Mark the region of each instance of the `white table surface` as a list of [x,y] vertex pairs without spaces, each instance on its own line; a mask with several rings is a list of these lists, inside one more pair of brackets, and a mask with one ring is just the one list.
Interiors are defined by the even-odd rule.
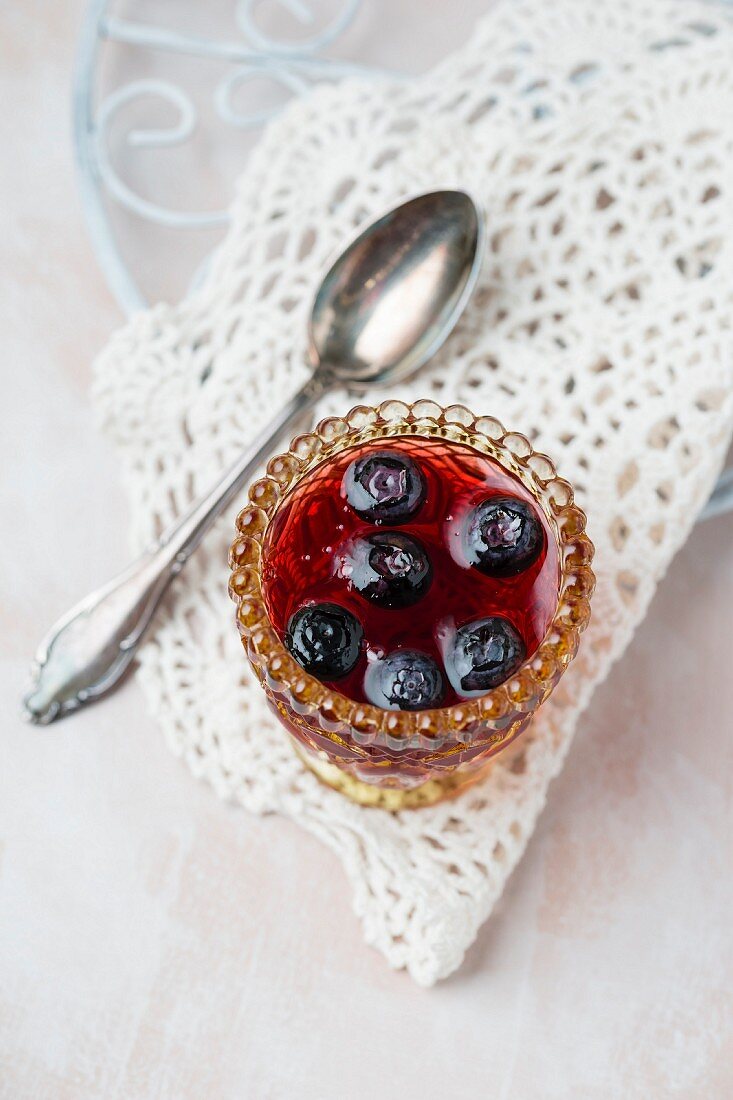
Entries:
[[[422,990],[364,945],[343,874],[329,850],[281,818],[256,819],[221,803],[168,753],[133,681],[102,705],[45,731],[32,730],[15,717],[29,657],[48,622],[126,558],[126,511],[110,446],[93,428],[88,392],[91,359],[121,319],[93,260],[83,225],[70,152],[68,82],[81,3],[45,4],[7,5],[0,16],[0,84],[3,154],[0,164],[0,315],[4,337],[0,509],[3,714],[0,777],[0,1096],[9,1100],[193,1098],[422,1098],[723,1098],[733,1096],[733,960],[732,956],[733,718],[730,653],[733,612],[733,517],[700,527],[672,567],[635,642],[594,701],[524,860],[458,974],[431,991]],[[436,37],[457,43],[482,3],[467,4],[458,25],[455,5],[413,2],[402,7],[425,15],[408,42],[410,64],[436,56]]]

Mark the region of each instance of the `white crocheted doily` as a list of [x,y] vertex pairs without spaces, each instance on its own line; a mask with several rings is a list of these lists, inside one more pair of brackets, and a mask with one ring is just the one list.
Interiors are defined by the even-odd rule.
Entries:
[[[139,549],[217,476],[303,379],[308,306],[326,261],[360,223],[409,193],[444,186],[467,186],[484,206],[488,227],[487,254],[478,290],[455,335],[418,379],[399,387],[395,396],[462,402],[528,435],[575,485],[598,551],[594,615],[577,660],[524,739],[521,754],[457,800],[425,810],[394,815],[358,807],[321,785],[295,758],[245,663],[227,594],[226,553],[238,504],[219,523],[173,589],[141,654],[140,681],[171,748],[222,795],[253,811],[285,813],[328,843],[344,863],[367,941],[427,985],[455,970],[525,848],[553,777],[561,767],[579,715],[640,622],[662,573],[690,530],[722,463],[732,424],[730,324],[733,290],[730,223],[733,155],[733,30],[724,6],[695,0],[527,0],[500,5],[483,20],[465,47],[423,78],[405,82],[349,82],[321,88],[289,109],[270,126],[238,187],[231,230],[200,291],[177,306],[163,305],[136,317],[113,338],[96,365],[96,399],[105,426],[119,444],[132,508],[134,545]],[[335,392],[316,414],[343,411],[355,402]]]

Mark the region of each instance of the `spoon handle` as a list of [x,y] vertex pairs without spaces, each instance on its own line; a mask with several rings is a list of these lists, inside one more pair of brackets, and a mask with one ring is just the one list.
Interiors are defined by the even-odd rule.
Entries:
[[32,688],[24,699],[25,715],[33,723],[46,724],[95,700],[115,687],[127,670],[168,585],[184,566],[216,519],[248,481],[269,452],[275,441],[289,429],[298,416],[311,407],[324,392],[328,383],[324,373],[316,372],[280,411],[208,493],[162,533],[158,541],[121,574],[86,597],[53,626],[37,651]]

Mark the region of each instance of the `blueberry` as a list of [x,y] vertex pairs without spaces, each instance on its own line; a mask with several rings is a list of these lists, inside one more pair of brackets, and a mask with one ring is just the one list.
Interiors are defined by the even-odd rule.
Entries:
[[359,658],[363,633],[362,628],[355,616],[341,606],[329,602],[303,606],[290,617],[285,638],[285,645],[297,662],[310,674],[323,681],[338,679],[352,671]]
[[430,656],[415,650],[404,649],[395,651],[383,659],[370,664],[365,679],[365,693],[370,702],[385,709],[414,710],[429,709],[440,705],[444,692],[444,680],[438,665]]
[[426,548],[416,539],[400,532],[381,531],[362,538],[355,538],[336,553],[336,572],[348,581],[360,595],[371,602],[385,608],[402,609],[416,603],[429,588],[432,578],[432,568]]
[[506,618],[493,616],[474,621],[459,628],[448,645],[445,660],[448,677],[457,693],[466,696],[480,695],[499,685],[511,676],[524,661],[526,654],[525,646],[518,632]]
[[526,569],[538,558],[544,546],[545,537],[543,528],[536,514],[527,503],[513,497],[493,497],[483,502],[473,509],[469,515],[463,531],[463,549],[469,564],[486,574],[496,577],[513,576]]
[[349,465],[343,477],[342,492],[349,504],[360,517],[371,522],[388,522],[392,524],[401,524],[413,518],[424,501],[426,493],[425,480],[418,466],[408,457],[396,451],[385,450],[376,452],[355,460]]

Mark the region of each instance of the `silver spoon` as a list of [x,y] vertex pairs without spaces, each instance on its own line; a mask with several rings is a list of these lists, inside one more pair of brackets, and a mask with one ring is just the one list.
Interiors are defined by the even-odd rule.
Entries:
[[123,573],[85,598],[55,624],[37,651],[33,686],[23,701],[28,720],[44,725],[98,698],[115,687],[124,675],[164,593],[216,519],[251,478],[278,439],[330,388],[337,385],[356,391],[403,378],[423,365],[444,342],[463,310],[474,287],[481,260],[483,233],[481,217],[473,200],[462,190],[430,192],[405,202],[362,230],[328,270],[316,295],[310,317],[308,354],[314,373],[213,488],[162,534],[158,541]]

